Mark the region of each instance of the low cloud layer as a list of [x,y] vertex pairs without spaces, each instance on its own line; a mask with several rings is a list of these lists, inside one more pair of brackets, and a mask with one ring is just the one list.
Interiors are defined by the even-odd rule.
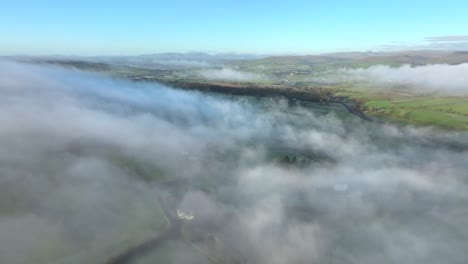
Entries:
[[199,74],[202,77],[211,80],[220,80],[241,81],[253,81],[261,79],[261,76],[257,74],[246,72],[236,70],[229,68],[224,68],[222,69],[213,69],[201,71]]
[[440,64],[436,65],[430,65],[413,67],[409,65],[405,65],[397,68],[383,65],[372,66],[366,69],[361,69],[345,70],[343,77],[361,81],[374,83],[382,85],[403,86],[410,89],[418,90],[424,92],[438,92],[452,94],[468,94],[468,64],[453,65]]
[[468,35],[454,35],[450,36],[444,36],[430,37],[426,38],[426,41],[435,42],[451,42],[456,41],[454,42],[463,41],[468,41]]
[[210,65],[209,63],[205,61],[185,60],[154,60],[153,62],[157,64],[167,65],[172,66],[191,67],[209,67]]
[[467,133],[445,133],[407,127],[400,128],[367,123],[352,116],[339,117],[333,113],[316,114],[313,108],[292,107],[282,100],[243,97],[235,98],[170,89],[157,84],[135,83],[76,71],[3,62],[0,67],[0,260],[5,264],[104,263],[112,256],[165,231],[167,224],[161,201],[174,213],[178,208],[195,217],[183,223],[183,237],[178,236],[129,263],[206,263],[213,261],[228,263],[425,263],[465,263],[467,258],[468,234],[466,227],[468,220],[468,153],[453,150],[450,146],[467,144]]

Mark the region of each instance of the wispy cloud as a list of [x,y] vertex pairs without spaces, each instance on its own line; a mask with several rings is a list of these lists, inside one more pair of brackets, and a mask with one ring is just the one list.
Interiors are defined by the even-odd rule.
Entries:
[[468,41],[468,35],[453,35],[451,36],[444,36],[428,37],[424,40],[431,42],[453,42],[464,41]]
[[416,44],[418,45],[410,44],[406,44],[403,42],[399,43],[394,41],[384,45],[377,46],[377,49],[387,51],[393,51],[416,50],[431,50],[454,51],[468,51],[468,35],[453,35],[449,36],[441,36],[427,37],[423,39],[424,44]]
[[213,69],[201,71],[199,74],[202,77],[211,80],[222,80],[243,81],[253,81],[258,80],[262,78],[262,76],[257,74],[246,72],[236,70],[229,68],[225,68],[221,69]]
[[[191,242],[177,244],[177,236],[172,242],[144,257],[144,262],[153,263],[163,259],[173,263],[207,263],[216,260],[232,263],[358,263],[363,264],[386,263],[466,263],[468,208],[467,154],[452,151],[437,142],[466,142],[468,135],[461,133],[439,133],[426,129],[378,125],[351,118],[344,121],[332,113],[318,116],[310,108],[290,107],[283,100],[232,98],[171,89],[157,84],[137,83],[55,68],[0,63],[0,258],[2,263],[32,263],[39,264],[62,263],[105,263],[109,256],[159,234],[167,222],[158,204],[158,196],[165,193],[173,202],[169,208],[173,213],[178,207],[193,214],[194,221],[184,224],[184,238]],[[385,68],[371,71],[373,75],[396,74]],[[209,241],[208,246],[192,248],[198,241]],[[156,185],[176,179],[177,184]],[[394,71],[408,71],[414,75],[413,70],[404,68]]]

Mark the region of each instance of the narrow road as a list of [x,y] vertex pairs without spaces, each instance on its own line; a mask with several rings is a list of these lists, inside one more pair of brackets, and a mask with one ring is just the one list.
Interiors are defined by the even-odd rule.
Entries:
[[169,227],[161,234],[156,237],[149,240],[140,244],[130,248],[123,252],[118,255],[112,257],[104,263],[109,264],[126,264],[135,258],[163,245],[166,241],[181,235],[181,220],[175,217],[171,212],[160,196],[158,196],[158,200],[169,222]]

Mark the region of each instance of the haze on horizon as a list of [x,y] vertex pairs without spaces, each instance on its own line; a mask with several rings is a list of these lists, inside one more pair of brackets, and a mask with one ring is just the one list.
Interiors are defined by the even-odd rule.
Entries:
[[343,2],[331,1],[250,1],[242,0],[229,4],[219,1],[208,0],[198,1],[150,1],[146,0],[132,1],[90,1],[68,2],[49,0],[45,1],[16,1],[4,2],[0,11],[0,31],[2,35],[0,55],[134,55],[165,52],[186,52],[191,51],[272,54],[311,54],[346,51],[429,49],[442,50],[468,50],[468,38],[466,29],[468,2],[460,0],[438,1],[371,1],[363,0]]

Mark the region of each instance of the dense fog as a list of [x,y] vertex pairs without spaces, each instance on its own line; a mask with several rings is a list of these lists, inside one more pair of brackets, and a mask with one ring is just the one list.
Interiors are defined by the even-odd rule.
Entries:
[[[175,239],[187,246],[165,251],[165,261],[172,263],[279,263],[465,263],[468,258],[468,154],[463,148],[468,142],[468,134],[459,132],[442,132],[428,128],[400,127],[369,123],[342,111],[316,111],[314,107],[294,106],[281,99],[264,99],[213,95],[173,89],[154,83],[137,83],[84,72],[0,61],[0,262],[5,264],[48,263],[105,263],[110,257],[163,232],[168,224],[158,197],[173,201],[166,206],[174,213],[178,208],[193,215],[194,219],[183,222],[185,235]],[[132,263],[160,263],[156,248],[145,256],[133,259]],[[198,237],[214,237],[215,246],[209,247],[186,238],[195,232]],[[185,187],[174,189],[170,181],[181,181]]]

